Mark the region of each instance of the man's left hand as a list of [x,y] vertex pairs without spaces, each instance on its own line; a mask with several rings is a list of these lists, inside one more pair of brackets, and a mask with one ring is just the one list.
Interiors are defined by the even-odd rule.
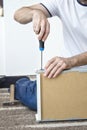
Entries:
[[59,75],[62,71],[66,69],[70,69],[71,67],[71,62],[70,58],[66,58],[55,56],[57,57],[55,57],[48,61],[45,67],[45,71],[44,76],[48,77],[49,78],[54,78]]

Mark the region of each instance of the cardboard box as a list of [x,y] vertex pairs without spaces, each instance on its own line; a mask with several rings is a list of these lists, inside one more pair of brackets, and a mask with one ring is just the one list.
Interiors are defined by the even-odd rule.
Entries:
[[48,121],[65,120],[72,120],[83,119],[87,119],[87,72],[72,71],[69,71],[61,73],[58,77],[53,79],[49,79],[43,76],[43,74],[38,74],[37,77],[37,106],[38,108],[36,118],[37,121]]

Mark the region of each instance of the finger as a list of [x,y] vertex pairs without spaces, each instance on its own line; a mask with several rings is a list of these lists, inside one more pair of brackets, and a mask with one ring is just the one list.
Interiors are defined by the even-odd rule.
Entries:
[[56,72],[62,65],[62,62],[59,62],[59,64],[58,62],[50,72],[48,76],[48,78],[52,78],[53,76]]
[[33,24],[33,29],[36,34],[39,34],[40,30],[40,21],[36,22]]
[[38,39],[41,40],[42,40],[43,35],[44,36],[46,29],[46,25],[45,21],[42,21],[41,24],[40,31],[38,35]]
[[43,35],[42,41],[45,41],[47,38],[50,32],[50,25],[48,21],[47,23],[46,30],[44,36]]
[[55,73],[53,76],[53,78],[54,78],[60,74],[65,68],[65,64],[63,64]]
[[46,77],[51,78],[52,78],[56,72],[59,68],[60,67],[56,65],[50,72],[48,76]]
[[33,24],[33,30],[35,33],[36,25],[36,24]]
[[49,66],[46,70],[44,74],[44,76],[46,76],[50,78],[54,73],[55,70],[56,72],[56,69],[60,66],[56,64],[58,63],[54,62],[53,63],[49,65]]
[[55,61],[56,57],[55,57],[51,59],[50,59],[45,66],[45,69],[47,69],[50,65],[51,64]]
[[35,33],[38,34],[39,34],[40,30],[40,22],[38,22],[35,29]]

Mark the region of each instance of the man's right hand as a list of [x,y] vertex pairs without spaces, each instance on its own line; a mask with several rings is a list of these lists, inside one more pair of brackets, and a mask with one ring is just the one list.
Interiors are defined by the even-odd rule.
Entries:
[[34,32],[38,35],[38,39],[44,41],[45,41],[49,34],[50,30],[50,25],[47,18],[43,12],[39,10],[35,10],[33,14],[33,19],[32,17],[33,24],[33,28]]
[[34,5],[30,7],[23,7],[17,10],[14,15],[14,19],[18,22],[22,24],[26,24],[32,21],[33,23],[33,28],[34,32],[38,35],[38,40],[40,40],[45,41],[47,38],[49,34],[50,30],[50,25],[47,18],[48,17],[50,16],[46,9],[40,4],[36,4],[38,5]]

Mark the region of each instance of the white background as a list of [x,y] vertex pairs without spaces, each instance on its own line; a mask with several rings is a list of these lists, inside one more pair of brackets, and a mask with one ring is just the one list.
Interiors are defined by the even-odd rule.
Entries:
[[[38,37],[34,34],[32,26],[32,23],[31,23],[24,25],[17,23],[13,18],[14,12],[19,8],[23,6],[26,6],[40,2],[42,1],[38,0],[4,0],[4,26],[5,30],[2,29],[0,33],[0,47],[3,48],[1,52],[0,50],[0,54],[1,55],[2,52],[2,57],[0,56],[0,68],[2,67],[4,69],[0,69],[0,75],[2,71],[2,74],[6,73],[4,74],[7,75],[23,75],[34,74],[36,70],[40,68],[40,57],[39,44],[37,38]],[[57,55],[59,55],[60,49],[61,48],[63,43],[62,32],[62,25],[59,19],[55,17],[49,20],[51,25],[51,29],[50,34],[48,38],[45,43],[44,60],[44,66],[48,60],[53,57]],[[3,36],[1,34],[4,30]],[[1,22],[0,25],[1,27]],[[2,41],[4,40],[4,42]],[[2,39],[3,37],[3,40]]]
[[4,18],[2,17],[0,17],[0,75],[4,75],[5,73],[5,51],[4,38],[4,34],[5,36],[4,31]]

